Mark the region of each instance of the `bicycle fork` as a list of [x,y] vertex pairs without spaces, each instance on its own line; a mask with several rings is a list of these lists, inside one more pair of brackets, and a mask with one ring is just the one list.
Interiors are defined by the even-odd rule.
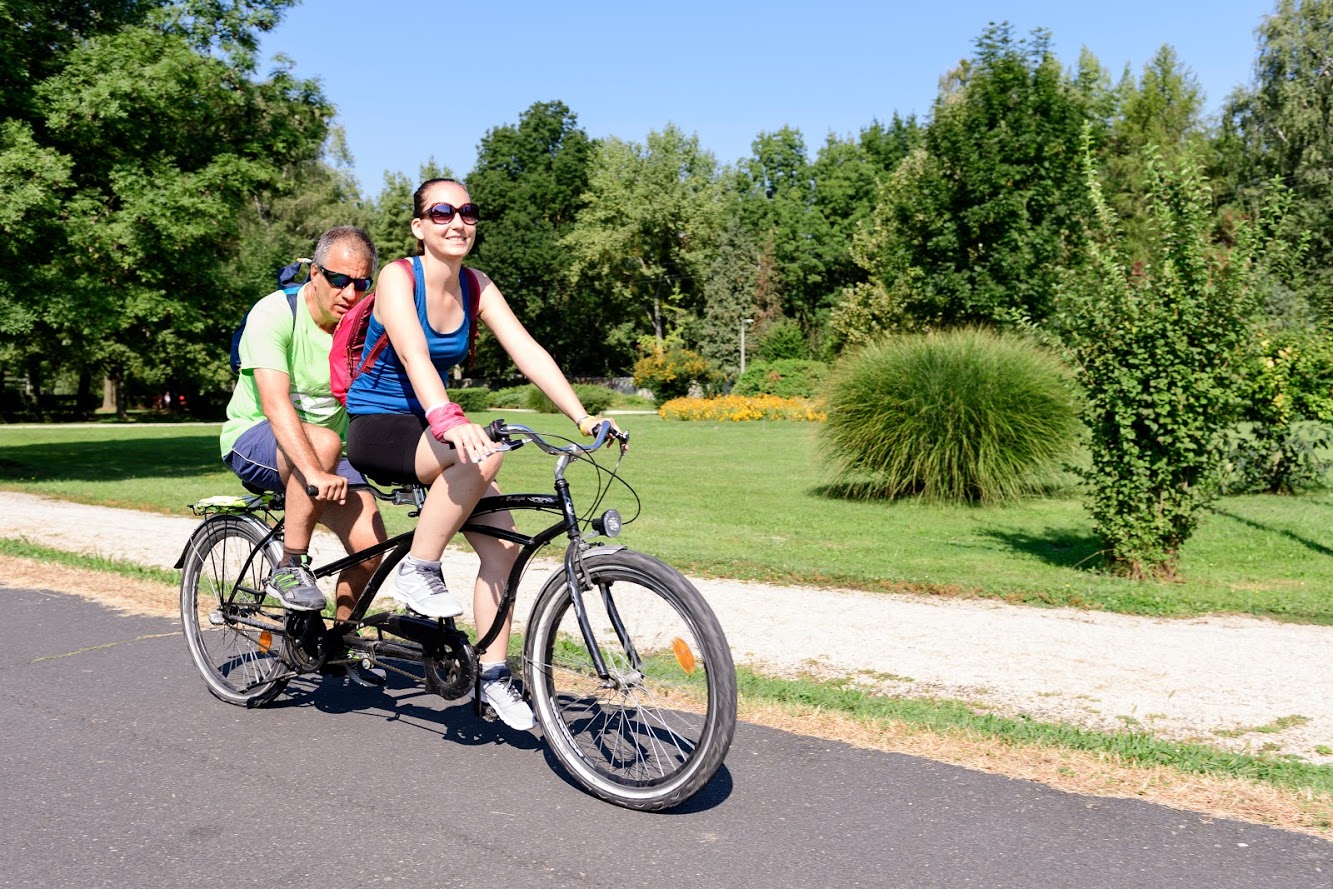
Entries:
[[[583,543],[564,471],[569,459],[566,455],[557,460],[555,487],[567,526],[570,543],[565,552],[564,571],[578,625],[598,676],[604,682],[613,682],[613,677],[607,666],[589,619],[583,597],[584,591],[590,591],[593,585],[582,563]],[[635,672],[642,670],[640,660],[616,607],[608,584],[601,582],[598,586],[609,619],[619,642]]]
[[[566,579],[578,624],[598,677],[605,682],[613,682],[613,676],[607,666],[589,619],[583,597],[585,592],[591,591],[593,584],[582,564],[581,554],[577,545],[572,545],[566,550],[565,565]],[[608,583],[603,582],[597,584],[606,613],[621,647],[634,671],[641,672],[641,662],[638,654],[620,616]]]

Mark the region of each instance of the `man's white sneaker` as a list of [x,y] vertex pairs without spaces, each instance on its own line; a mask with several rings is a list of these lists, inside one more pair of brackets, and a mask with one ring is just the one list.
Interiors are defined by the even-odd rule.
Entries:
[[442,577],[440,562],[427,562],[406,558],[399,564],[389,591],[391,595],[404,603],[410,609],[425,616],[442,619],[456,617],[463,613],[463,607],[449,592]]
[[532,729],[535,725],[533,713],[512,681],[512,677],[507,667],[499,670],[488,670],[483,673],[481,680],[481,693],[483,703],[490,705],[504,723],[515,730],[524,731]]

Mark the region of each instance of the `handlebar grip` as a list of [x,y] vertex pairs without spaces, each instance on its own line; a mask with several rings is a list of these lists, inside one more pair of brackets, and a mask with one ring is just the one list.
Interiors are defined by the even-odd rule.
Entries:
[[317,496],[319,492],[318,488],[316,486],[307,484],[305,488],[306,493],[312,498]]
[[593,447],[597,447],[604,442],[605,438],[610,438],[620,442],[623,446],[627,446],[629,442],[629,433],[618,429],[612,424],[610,420],[604,420],[594,431],[595,443]]

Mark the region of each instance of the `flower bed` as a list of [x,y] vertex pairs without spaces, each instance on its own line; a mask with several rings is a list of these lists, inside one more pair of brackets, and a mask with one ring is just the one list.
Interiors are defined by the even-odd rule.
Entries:
[[723,396],[709,399],[686,397],[673,399],[662,404],[658,412],[663,419],[743,422],[757,420],[823,421],[826,415],[817,408],[815,402],[804,398],[784,398],[766,395],[752,396]]

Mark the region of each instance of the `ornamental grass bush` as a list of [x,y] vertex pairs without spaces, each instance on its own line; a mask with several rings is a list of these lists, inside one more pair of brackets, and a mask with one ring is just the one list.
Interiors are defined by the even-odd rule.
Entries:
[[820,435],[834,474],[833,491],[857,499],[919,496],[935,502],[983,503],[1017,498],[1051,484],[1073,453],[1079,429],[1071,377],[1057,357],[1022,338],[976,329],[961,329],[941,333],[888,336],[845,356],[833,368],[824,398],[828,417]]
[[760,396],[746,397],[729,395],[712,398],[699,398],[685,397],[673,399],[661,405],[657,413],[664,419],[743,422],[757,420],[821,421],[826,417],[812,400],[801,398],[782,398],[775,396]]

